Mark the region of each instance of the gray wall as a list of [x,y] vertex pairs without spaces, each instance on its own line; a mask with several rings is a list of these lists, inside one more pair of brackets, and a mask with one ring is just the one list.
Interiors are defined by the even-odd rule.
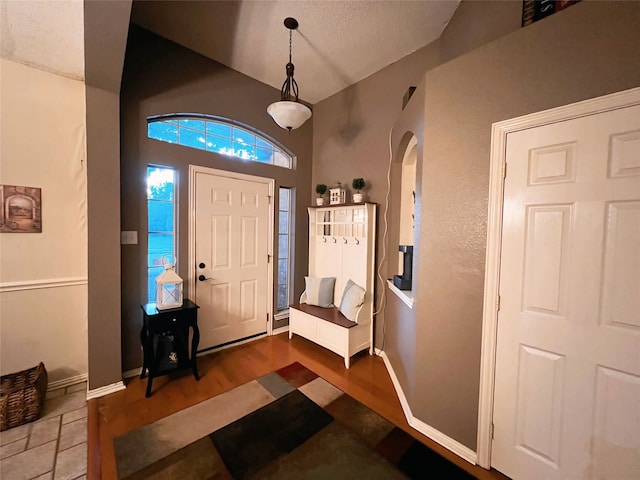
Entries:
[[[313,182],[349,181],[355,176],[364,176],[371,186],[367,193],[384,211],[389,133],[392,125],[394,161],[401,162],[406,132],[423,128],[418,161],[418,211],[420,228],[414,261],[414,287],[416,299],[413,312],[395,299],[389,298],[384,315],[376,318],[376,347],[384,347],[415,417],[475,451],[476,445],[486,231],[491,124],[497,121],[640,85],[640,64],[638,60],[640,9],[638,2],[593,2],[586,0],[527,28],[520,29],[521,2],[462,2],[441,39],[315,106]],[[409,85],[425,87],[421,118],[414,118],[414,97],[405,111],[401,112],[401,98]],[[395,272],[397,244],[391,231],[387,244],[387,278]],[[379,219],[378,256],[380,260],[384,221]],[[392,172],[397,176],[398,166],[394,163]]]
[[[297,193],[295,206],[297,231],[295,249],[294,291],[298,296],[302,291],[308,256],[308,220],[306,208],[310,200],[311,157],[313,118],[300,128],[289,133],[276,125],[266,112],[266,107],[281,96],[279,91],[230,69],[132,24],[129,36],[121,96],[122,155],[121,160],[121,212],[122,230],[138,230],[138,245],[123,245],[122,250],[122,346],[124,371],[141,366],[139,333],[141,322],[140,305],[147,302],[146,173],[147,164],[176,167],[178,176],[178,274],[186,279],[188,272],[188,169],[191,164],[275,179],[276,191],[281,186],[296,188]],[[147,116],[176,112],[211,114],[235,120],[256,128],[286,147],[298,157],[296,170],[239,160],[214,153],[147,139]],[[277,231],[274,231],[274,248],[277,252]],[[274,284],[277,272],[274,267]]]
[[[483,2],[462,2],[440,39],[314,106],[313,183],[333,183],[337,180],[350,183],[351,178],[363,176],[369,185],[366,191],[370,201],[379,203],[377,262],[383,263],[381,270],[383,278],[389,278],[398,273],[398,216],[393,213],[399,211],[398,198],[402,157],[409,137],[414,133],[418,139],[418,155],[416,195],[416,226],[423,224],[423,173],[424,124],[433,118],[424,112],[425,72],[473,49],[520,28],[521,3],[517,2],[487,1]],[[387,291],[386,283],[377,279],[376,290],[378,305],[382,304],[382,295],[386,295],[386,307],[375,318],[375,346],[383,349],[389,358],[412,410],[420,410],[423,404],[423,382],[418,389],[420,352],[425,346],[421,325],[423,320],[417,313],[416,305],[423,302],[424,291],[415,275],[424,242],[419,237],[414,244],[414,288],[417,298],[413,311]],[[445,425],[443,432],[470,446],[475,446],[476,418],[470,425],[466,417],[463,435],[454,436],[457,431]],[[385,242],[384,214],[390,156],[389,143],[390,134],[392,142],[391,189],[388,220],[389,226]],[[462,406],[469,417],[477,414],[477,393]],[[418,87],[403,111],[402,104],[404,94],[411,85]],[[430,224],[428,236],[437,235],[442,226]],[[442,364],[437,367],[444,376],[451,367]]]
[[119,110],[119,93],[131,5],[131,1],[91,1],[84,4],[87,155],[88,274],[88,367],[89,371],[88,388],[92,390],[122,381],[120,310],[120,264],[119,167],[120,145]]
[[585,1],[430,71],[426,74],[425,121],[422,187],[422,218],[417,272],[420,294],[416,309],[418,340],[415,397],[412,409],[415,416],[474,450],[476,441],[486,233],[487,221],[491,126],[495,122],[602,95],[639,86],[640,4],[636,2],[595,2]]
[[[205,159],[202,152],[192,152],[171,144],[152,146],[145,133],[145,116],[173,111],[206,111],[250,123],[283,143],[299,155],[299,168],[290,180],[300,188],[297,207],[296,294],[300,292],[307,259],[305,208],[312,196],[311,184],[345,182],[362,175],[369,183],[368,198],[384,207],[389,132],[401,115],[402,96],[410,85],[424,85],[423,139],[419,161],[420,233],[415,267],[418,296],[408,325],[402,322],[407,313],[402,303],[390,299],[384,344],[416,417],[470,448],[476,448],[477,413],[491,123],[497,121],[640,85],[640,65],[638,58],[640,11],[638,2],[594,2],[585,0],[525,29],[520,29],[521,2],[463,2],[441,39],[315,106],[313,121],[287,138],[264,113],[264,107],[277,96],[277,91],[170,44],[137,52],[122,104],[122,229],[144,231],[144,167],[148,162],[177,165],[182,175],[187,163],[206,164],[225,169],[237,168],[224,158]],[[147,245],[123,246],[122,297],[123,369],[139,367],[139,304],[144,301],[144,251]],[[97,327],[105,315],[90,315],[90,336],[120,339],[111,321]],[[90,256],[110,255],[111,237],[99,239],[89,231]],[[90,341],[90,374],[96,365],[109,363],[112,356],[106,348],[94,347]],[[111,222],[114,214],[107,200],[96,208]],[[377,317],[376,345],[381,347],[384,317]],[[400,152],[404,132],[394,132],[393,153]],[[89,172],[89,192],[100,181]],[[477,50],[466,53],[508,33],[514,33]],[[108,259],[101,259],[101,271],[109,272]],[[313,171],[311,176],[311,132],[313,128]],[[118,185],[111,180],[102,187],[117,190]],[[185,234],[186,219],[181,215],[180,230]]]
[[[365,191],[369,200],[379,204],[377,259],[383,262],[383,274],[385,278],[397,273],[397,244],[387,242],[388,247],[384,260],[382,250],[384,231],[383,216],[387,184],[387,173],[389,161],[389,137],[393,127],[393,154],[397,155],[399,145],[407,131],[417,131],[419,126],[403,120],[402,100],[407,88],[421,84],[425,72],[459,55],[519,28],[520,24],[521,6],[520,2],[485,1],[481,2],[462,2],[440,39],[413,53],[352,86],[314,105],[313,158],[313,184],[324,183],[331,185],[338,181],[349,184],[354,177],[364,177],[368,185]],[[375,332],[376,347],[380,349],[383,339],[384,311],[377,318]],[[376,293],[380,298],[383,285],[378,280]],[[411,110],[416,98],[415,93],[406,109]],[[395,158],[394,162],[401,162],[402,158]],[[390,227],[389,231],[392,236],[394,231]]]

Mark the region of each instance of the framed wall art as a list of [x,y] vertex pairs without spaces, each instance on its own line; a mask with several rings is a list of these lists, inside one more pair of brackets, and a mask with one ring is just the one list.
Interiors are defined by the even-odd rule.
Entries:
[[0,233],[42,233],[41,208],[41,188],[22,186],[4,185],[0,185],[0,198],[2,202],[2,211],[0,217]]
[[522,25],[523,27],[542,19],[556,12],[564,9],[580,1],[581,0],[523,0]]

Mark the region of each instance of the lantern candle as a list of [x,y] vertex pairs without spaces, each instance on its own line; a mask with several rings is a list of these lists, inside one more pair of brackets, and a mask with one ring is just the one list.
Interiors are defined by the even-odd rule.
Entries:
[[156,279],[156,308],[159,310],[182,307],[183,301],[183,280],[175,271],[175,264],[167,263],[164,264],[165,270]]

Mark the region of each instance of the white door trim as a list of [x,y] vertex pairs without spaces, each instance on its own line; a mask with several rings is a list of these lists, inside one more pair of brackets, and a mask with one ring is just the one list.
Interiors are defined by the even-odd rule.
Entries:
[[269,320],[267,323],[267,335],[272,335],[273,329],[273,271],[275,260],[273,254],[274,214],[274,196],[275,180],[268,178],[215,169],[207,167],[195,165],[189,165],[189,202],[188,209],[189,213],[188,224],[188,233],[189,237],[188,244],[188,260],[189,262],[187,286],[190,295],[195,294],[196,280],[196,251],[195,247],[196,227],[196,202],[195,181],[197,173],[203,173],[217,176],[255,182],[268,185],[270,199],[270,203],[268,217],[267,252],[271,260],[268,264],[267,300],[267,312],[269,316]]
[[506,151],[507,135],[513,132],[630,106],[640,104],[640,87],[620,92],[507,120],[493,124],[490,160],[490,178],[488,208],[488,221],[485,274],[479,402],[477,445],[477,464],[487,469],[491,468],[491,450],[494,391],[495,355],[497,344],[497,321],[502,225],[504,175],[506,162]]

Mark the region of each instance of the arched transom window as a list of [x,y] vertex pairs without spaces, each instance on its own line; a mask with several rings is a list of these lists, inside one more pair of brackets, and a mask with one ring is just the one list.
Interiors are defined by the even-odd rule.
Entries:
[[246,160],[269,164],[290,169],[294,168],[294,157],[255,129],[221,117],[185,115],[164,115],[148,118],[148,138],[222,154]]

